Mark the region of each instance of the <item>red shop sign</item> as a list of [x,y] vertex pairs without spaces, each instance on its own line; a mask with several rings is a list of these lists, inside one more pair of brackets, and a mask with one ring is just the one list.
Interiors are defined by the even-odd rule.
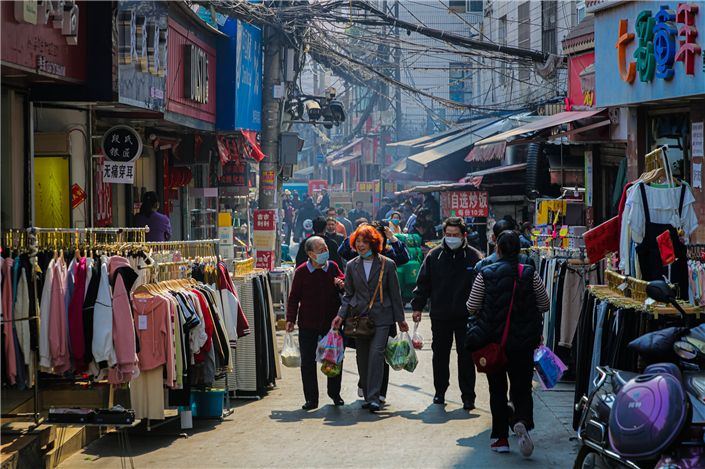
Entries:
[[442,212],[443,217],[449,217],[453,216],[462,217],[488,217],[488,191],[454,191],[452,192],[442,192]]
[[94,181],[94,192],[95,196],[94,213],[94,226],[99,227],[103,227],[112,225],[112,184],[103,182],[103,165],[106,160],[104,157],[96,158],[96,171]]

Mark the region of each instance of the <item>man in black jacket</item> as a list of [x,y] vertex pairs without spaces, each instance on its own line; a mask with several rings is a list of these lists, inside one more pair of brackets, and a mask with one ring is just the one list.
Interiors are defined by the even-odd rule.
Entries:
[[[313,227],[314,235],[319,236],[325,240],[330,255],[329,259],[337,264],[341,271],[343,270],[343,263],[341,258],[337,251],[338,251],[338,245],[334,240],[326,236],[326,221],[324,217],[320,216],[313,220]],[[297,268],[306,262],[309,258],[308,254],[302,245],[300,246],[296,258],[296,266]]]
[[[294,240],[299,243],[305,242],[306,238],[304,234],[303,224],[305,220],[309,219],[313,221],[317,217],[321,217],[322,213],[317,209],[315,207],[311,198],[307,198],[303,203],[302,208],[298,212],[295,225]],[[325,232],[325,225],[323,230]],[[303,262],[307,261],[305,258]]]
[[420,322],[423,309],[430,298],[431,304],[433,367],[435,393],[434,404],[445,404],[445,393],[450,383],[449,362],[454,336],[458,358],[458,377],[464,409],[471,410],[475,408],[475,370],[471,354],[465,350],[464,341],[467,329],[468,314],[466,304],[475,277],[473,268],[482,258],[482,254],[467,244],[466,236],[467,228],[462,219],[457,217],[452,217],[443,222],[444,239],[442,244],[429,252],[419,272],[412,305],[414,322]]

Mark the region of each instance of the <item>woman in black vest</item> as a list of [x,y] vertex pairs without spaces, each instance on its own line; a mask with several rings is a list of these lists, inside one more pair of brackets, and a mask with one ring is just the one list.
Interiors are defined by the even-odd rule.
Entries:
[[520,239],[514,231],[505,230],[497,238],[497,261],[481,270],[474,283],[467,305],[472,317],[466,344],[473,352],[491,343],[501,343],[510,307],[513,304],[505,350],[507,363],[502,371],[487,375],[490,393],[490,404],[493,424],[491,438],[496,439],[490,448],[497,452],[508,452],[507,374],[511,383],[511,393],[515,409],[514,431],[519,438],[520,452],[527,457],[533,453],[533,444],[528,432],[533,428],[532,380],[534,367],[533,352],[541,343],[543,313],[551,307],[542,281],[532,266],[523,265],[521,274],[519,268]]

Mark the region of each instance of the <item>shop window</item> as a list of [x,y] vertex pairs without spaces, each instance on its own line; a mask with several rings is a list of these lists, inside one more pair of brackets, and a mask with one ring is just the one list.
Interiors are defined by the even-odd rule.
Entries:
[[556,23],[557,25],[557,1],[542,1],[542,50],[544,53],[557,54]]
[[471,104],[473,95],[472,88],[473,83],[472,78],[472,72],[467,69],[468,64],[460,63],[449,63],[449,99],[456,102],[466,104]]
[[456,0],[449,0],[449,9],[454,12],[459,13],[464,13],[483,14],[483,1]]
[[[518,10],[519,23],[518,26],[518,47],[525,49],[531,49],[530,26],[530,2],[526,2],[519,5]],[[530,76],[530,69],[526,66],[520,66],[519,73],[519,80],[529,80]]]
[[[505,15],[498,19],[498,26],[497,45],[507,45],[507,16]],[[499,61],[497,67],[499,71],[499,84],[503,85],[506,84],[507,78],[507,74],[511,72],[507,66],[506,59]]]

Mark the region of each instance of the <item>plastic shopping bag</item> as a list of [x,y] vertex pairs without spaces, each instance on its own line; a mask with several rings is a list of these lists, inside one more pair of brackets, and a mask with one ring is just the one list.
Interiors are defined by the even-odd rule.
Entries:
[[291,367],[301,367],[301,356],[299,347],[297,344],[293,334],[294,333],[286,333],[283,348],[281,354],[281,361],[284,366]]
[[544,389],[552,389],[562,377],[564,372],[567,368],[559,358],[549,349],[542,345],[534,353],[534,362],[535,368],[539,381]]
[[343,339],[339,332],[331,329],[324,339],[325,339],[325,347],[323,351],[322,360],[335,364],[340,363],[344,357],[344,350]]
[[336,377],[341,373],[342,369],[342,362],[337,364],[330,362],[324,359],[322,362],[321,370],[323,374],[329,377]]
[[399,371],[405,368],[409,361],[409,354],[412,349],[410,336],[405,331],[392,338],[388,338],[388,342],[385,351],[385,358],[390,367],[395,371]]
[[407,355],[408,360],[407,365],[403,368],[407,371],[410,372],[414,372],[418,364],[418,360],[416,352],[414,347],[410,347],[409,349],[408,356]]
[[418,330],[419,323],[415,323],[415,325],[412,338],[412,344],[414,349],[422,349],[424,344],[424,340],[422,336],[417,332]]

